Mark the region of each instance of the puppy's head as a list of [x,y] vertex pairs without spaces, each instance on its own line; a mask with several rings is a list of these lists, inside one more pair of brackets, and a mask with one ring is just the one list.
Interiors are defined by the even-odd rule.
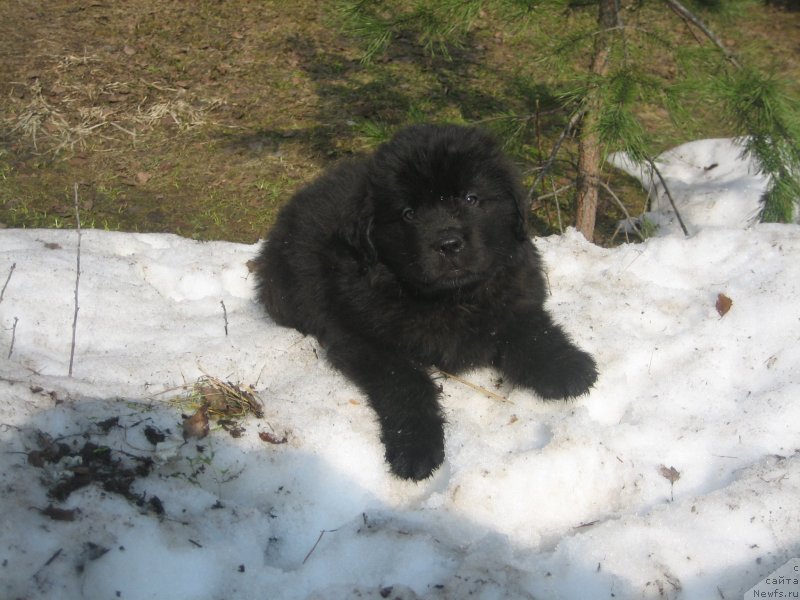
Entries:
[[401,130],[394,138],[379,148],[372,159],[369,170],[369,191],[372,214],[370,238],[380,261],[386,264],[402,280],[423,293],[436,293],[475,286],[512,258],[522,240],[526,240],[525,223],[528,207],[516,173],[493,139],[478,129],[449,125],[417,125]]

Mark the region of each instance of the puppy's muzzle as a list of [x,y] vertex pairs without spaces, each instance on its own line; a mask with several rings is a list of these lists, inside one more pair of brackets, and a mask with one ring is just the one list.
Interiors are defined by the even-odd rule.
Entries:
[[461,235],[453,233],[448,233],[438,239],[434,245],[434,249],[443,255],[448,256],[452,256],[462,251],[465,245],[465,240]]

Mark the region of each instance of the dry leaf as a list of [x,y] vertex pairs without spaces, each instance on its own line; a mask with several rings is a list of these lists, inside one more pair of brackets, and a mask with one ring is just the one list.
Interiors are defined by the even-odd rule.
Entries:
[[207,436],[209,432],[208,409],[207,405],[202,405],[194,415],[184,420],[183,427],[183,435],[185,440],[192,438],[202,439]]
[[672,466],[668,468],[662,464],[659,468],[659,472],[661,475],[672,483],[673,483],[680,479],[680,472],[673,467]]
[[142,185],[147,183],[152,177],[152,173],[142,172],[137,172],[135,176],[135,180],[137,184]]
[[240,424],[235,421],[231,419],[218,419],[217,423],[222,429],[226,431],[234,438],[239,438],[244,434],[246,430]]
[[278,445],[287,443],[287,436],[285,435],[281,438],[270,432],[266,431],[260,431],[259,434],[259,438],[263,441],[271,444]]
[[729,297],[722,293],[719,293],[716,303],[716,309],[718,313],[721,317],[725,316],[732,307],[733,301]]

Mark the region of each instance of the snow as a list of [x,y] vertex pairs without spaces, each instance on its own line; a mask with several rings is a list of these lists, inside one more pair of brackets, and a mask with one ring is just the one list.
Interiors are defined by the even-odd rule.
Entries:
[[[393,479],[384,463],[375,420],[360,391],[326,364],[323,351],[313,339],[274,325],[255,304],[248,266],[257,246],[220,242],[200,243],[175,236],[83,231],[74,375],[67,377],[74,310],[76,231],[0,230],[0,396],[0,597],[33,599],[430,598],[674,598],[679,599],[738,598],[800,552],[800,233],[797,225],[756,225],[743,229],[737,216],[724,226],[697,226],[691,237],[666,235],[612,249],[591,246],[575,231],[536,240],[548,268],[549,308],[579,344],[596,356],[602,374],[592,393],[572,403],[545,403],[526,390],[512,389],[488,369],[462,376],[491,395],[452,379],[441,380],[448,423],[446,462],[433,478],[418,484]],[[206,376],[254,388],[264,406],[264,419],[249,416],[238,439],[217,427],[205,439],[183,441],[181,422],[190,386]],[[62,502],[47,495],[48,489],[83,465],[77,457],[37,464],[44,434],[75,449],[89,442],[112,449],[122,466],[153,460],[149,474],[134,479],[129,498],[93,483],[73,491]],[[714,307],[720,293],[734,302],[724,317]],[[285,445],[263,442],[260,431],[287,437]],[[148,425],[166,434],[154,445],[145,434]],[[48,507],[70,511],[68,519],[51,518]],[[163,515],[152,508],[154,496],[163,504]]]
[[[760,172],[757,161],[745,154],[742,140],[722,138],[694,141],[680,145],[659,155],[654,161],[690,234],[707,227],[749,227],[757,221],[763,207],[761,199],[768,186],[769,178]],[[609,155],[609,163],[639,180],[649,196],[650,208],[643,216],[657,229],[659,235],[683,233],[661,180],[649,165],[636,163],[624,152]]]

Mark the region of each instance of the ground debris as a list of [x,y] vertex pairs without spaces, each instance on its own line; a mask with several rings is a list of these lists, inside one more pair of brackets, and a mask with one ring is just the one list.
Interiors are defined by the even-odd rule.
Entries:
[[728,313],[731,308],[733,304],[732,299],[727,296],[723,293],[719,293],[715,305],[715,307],[720,317],[724,317]]
[[287,435],[279,436],[273,433],[266,431],[259,432],[259,438],[263,441],[275,445],[279,445],[287,443],[288,439]]
[[159,430],[159,429],[149,425],[144,428],[144,434],[147,440],[154,446],[166,440],[166,434]]
[[211,417],[234,419],[243,418],[252,413],[257,418],[263,418],[264,413],[262,404],[251,387],[223,381],[212,377],[206,376],[197,381],[194,387],[194,392],[208,408]]
[[76,508],[70,509],[64,509],[55,507],[51,504],[46,507],[47,508],[40,510],[41,514],[48,517],[53,520],[60,521],[74,521],[77,515],[80,514],[80,509]]
[[[28,464],[47,472],[44,476],[48,497],[57,502],[64,502],[75,491],[91,484],[96,484],[106,491],[121,495],[129,500],[136,502],[138,496],[130,489],[136,479],[146,477],[154,466],[153,459],[115,450],[108,446],[87,441],[80,445],[71,446],[61,441],[55,441],[45,433],[37,432],[35,437],[38,447],[28,452]],[[79,513],[79,509],[64,509],[50,505],[39,512],[55,520],[66,521],[74,520]]]
[[182,397],[179,401],[184,402],[194,409],[190,415],[184,416],[183,429],[184,439],[202,439],[210,432],[210,420],[215,421],[218,426],[235,438],[241,437],[246,431],[242,423],[250,414],[260,419],[264,417],[263,406],[252,387],[236,384],[209,376],[203,376],[193,385],[186,396]]
[[670,501],[674,501],[674,484],[681,478],[681,473],[673,466],[667,467],[664,465],[659,465],[659,474],[670,482]]

